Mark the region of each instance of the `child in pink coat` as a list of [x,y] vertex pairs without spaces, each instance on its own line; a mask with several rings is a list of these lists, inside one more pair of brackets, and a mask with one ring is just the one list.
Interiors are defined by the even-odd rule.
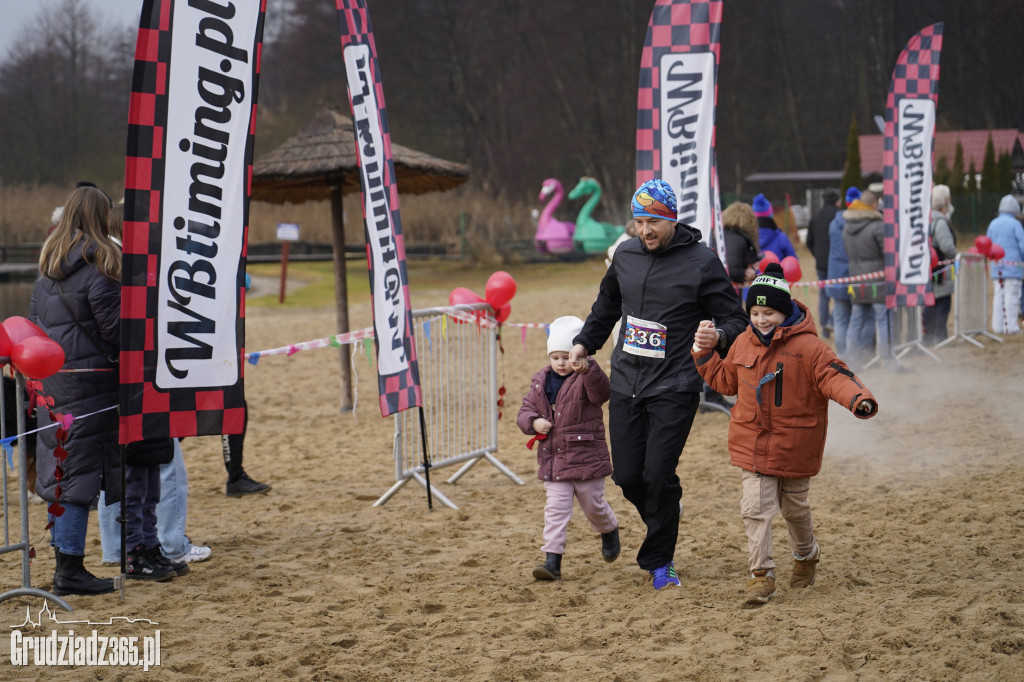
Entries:
[[529,445],[537,444],[538,476],[544,483],[547,496],[542,550],[546,555],[545,563],[534,567],[533,576],[538,580],[561,579],[561,560],[566,546],[566,530],[571,517],[575,497],[591,526],[602,538],[602,555],[605,561],[614,561],[620,553],[617,519],[604,497],[605,478],[611,474],[612,468],[606,440],[601,405],[611,397],[609,379],[592,357],[570,364],[569,357],[573,339],[583,328],[583,320],[568,315],[551,322],[547,346],[549,363],[534,375],[517,417],[517,424],[525,434],[534,436]]

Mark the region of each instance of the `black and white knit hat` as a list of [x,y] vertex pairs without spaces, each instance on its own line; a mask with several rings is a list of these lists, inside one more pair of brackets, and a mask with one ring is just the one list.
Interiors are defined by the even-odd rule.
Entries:
[[746,300],[746,309],[749,315],[751,307],[757,305],[770,307],[786,315],[792,312],[792,299],[789,285],[785,278],[781,265],[777,263],[769,263],[765,269],[764,273],[756,277],[748,289]]

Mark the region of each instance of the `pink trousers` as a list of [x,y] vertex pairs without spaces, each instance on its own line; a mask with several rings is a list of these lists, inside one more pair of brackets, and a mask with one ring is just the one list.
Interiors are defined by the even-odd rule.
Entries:
[[741,512],[748,540],[750,571],[772,569],[776,567],[772,542],[772,520],[780,511],[787,524],[790,547],[796,556],[805,556],[814,550],[815,539],[808,495],[810,478],[793,479],[768,476],[742,470],[742,491]]
[[595,532],[602,533],[609,532],[617,528],[618,524],[614,513],[604,497],[605,478],[577,481],[549,481],[544,483],[546,492],[545,517],[542,552],[558,554],[564,554],[566,543],[566,531],[573,512],[573,498],[577,499],[580,507]]

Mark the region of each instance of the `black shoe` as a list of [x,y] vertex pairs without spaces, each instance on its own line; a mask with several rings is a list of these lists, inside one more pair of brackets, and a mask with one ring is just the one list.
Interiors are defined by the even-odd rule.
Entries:
[[226,486],[226,495],[230,497],[239,497],[250,494],[265,493],[271,489],[271,485],[255,481],[243,472],[240,477],[234,481],[229,481]]
[[140,544],[127,554],[126,577],[130,579],[153,581],[165,581],[173,579],[176,575],[174,569],[168,564],[159,563],[151,558],[152,549],[148,549]]
[[602,556],[606,562],[614,562],[619,555],[621,550],[618,528],[616,528],[611,531],[602,534]]
[[186,561],[173,561],[163,555],[160,546],[158,545],[147,550],[149,559],[154,563],[161,565],[169,566],[174,572],[176,577],[181,577],[190,573],[190,569]]
[[544,564],[536,566],[533,570],[533,577],[538,580],[546,580],[548,581],[561,579],[560,567],[562,555],[551,553],[546,553],[546,560]]
[[86,596],[110,593],[114,591],[113,579],[109,578],[98,578],[83,567],[83,556],[63,554],[57,548],[56,553],[56,567],[53,582],[53,593],[59,596],[74,595],[82,595]]

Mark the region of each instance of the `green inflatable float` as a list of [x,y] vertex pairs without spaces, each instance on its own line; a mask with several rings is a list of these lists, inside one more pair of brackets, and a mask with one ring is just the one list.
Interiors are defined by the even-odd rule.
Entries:
[[589,197],[579,212],[576,220],[573,238],[576,250],[588,254],[604,253],[624,232],[624,227],[598,221],[591,217],[591,213],[598,203],[601,196],[601,190],[600,185],[596,179],[589,177],[583,177],[567,196],[571,201],[585,197]]

